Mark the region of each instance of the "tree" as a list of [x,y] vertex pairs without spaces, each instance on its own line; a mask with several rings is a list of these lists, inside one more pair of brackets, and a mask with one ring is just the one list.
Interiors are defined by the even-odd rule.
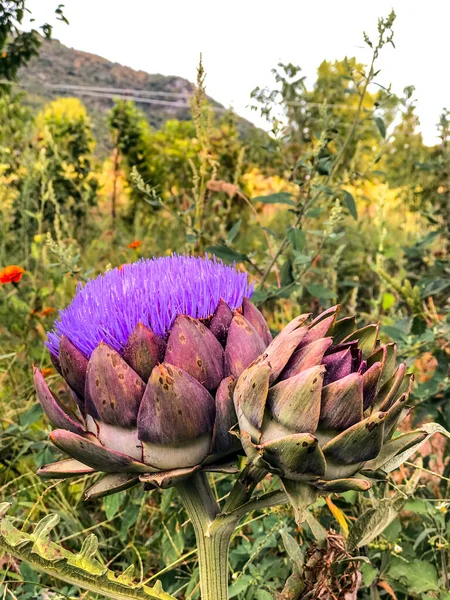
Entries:
[[[29,31],[21,31],[19,28],[22,23],[27,12],[29,12],[25,5],[25,0],[3,0],[0,3],[0,80],[12,81],[16,80],[19,69],[26,64],[30,59],[38,54],[42,38],[40,33],[36,28]],[[44,23],[40,28],[45,38],[50,39],[52,32],[52,26],[48,23]],[[68,23],[67,19],[64,17],[62,9],[63,5],[60,4],[55,11],[57,19]]]
[[[149,153],[151,130],[142,111],[138,109],[132,101],[118,100],[110,112],[108,118],[109,124],[114,140],[114,155],[115,171],[117,172],[119,165],[123,159],[125,163],[128,179],[132,170],[134,166],[146,183],[153,187],[158,183],[155,177],[155,170],[151,164]],[[140,195],[133,189],[131,196],[131,205],[128,213],[127,220],[132,223],[136,214]],[[112,213],[115,217],[115,201],[113,196]]]
[[91,124],[85,108],[79,99],[71,98],[61,98],[48,104],[37,118],[37,131],[38,147],[41,151],[41,156],[38,179],[41,191],[43,183],[48,182],[49,187],[40,193],[49,194],[45,206],[44,219],[48,222],[54,222],[55,217],[68,220],[76,227],[85,226],[88,208],[96,203],[97,180],[93,171],[93,151],[95,143],[92,135]]

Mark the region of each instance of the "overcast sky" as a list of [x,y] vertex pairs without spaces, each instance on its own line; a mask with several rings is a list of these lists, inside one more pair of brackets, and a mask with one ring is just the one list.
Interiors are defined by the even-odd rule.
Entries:
[[[281,60],[301,65],[310,85],[314,82],[315,70],[323,59],[341,59],[345,56],[355,56],[362,62],[369,62],[370,53],[363,43],[362,32],[367,31],[375,39],[378,16],[386,16],[393,7],[398,17],[394,26],[396,50],[389,46],[384,49],[378,63],[381,70],[377,80],[384,85],[393,84],[393,90],[400,94],[406,85],[416,85],[417,111],[426,143],[436,143],[436,124],[443,107],[450,107],[450,0],[281,0],[84,0],[61,0],[70,25],[55,22],[54,36],[67,46],[97,54],[113,61],[152,73],[181,76],[194,81],[200,51],[207,71],[207,93],[226,106],[231,106],[241,115],[262,125],[248,108],[250,91],[257,86],[272,85],[271,69]],[[38,24],[50,19],[59,0],[29,0],[28,4]]]

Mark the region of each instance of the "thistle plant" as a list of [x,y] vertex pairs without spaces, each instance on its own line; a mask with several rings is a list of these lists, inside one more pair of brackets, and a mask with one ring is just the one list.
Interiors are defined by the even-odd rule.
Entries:
[[[365,491],[412,452],[429,435],[425,429],[393,436],[398,422],[406,412],[412,379],[403,363],[396,367],[396,345],[379,345],[377,324],[357,329],[355,317],[338,319],[339,307],[331,308],[312,320],[305,314],[294,319],[274,339],[262,314],[250,301],[253,290],[245,274],[214,259],[173,256],[123,265],[81,285],[70,305],[61,311],[47,342],[54,365],[66,381],[74,401],[73,412],[56,399],[38,368],[34,374],[37,397],[54,428],[49,439],[70,458],[41,467],[39,474],[46,478],[64,478],[99,472],[103,476],[86,493],[87,498],[98,498],[141,483],[148,489],[176,486],[196,532],[202,600],[226,600],[228,596],[228,546],[240,519],[253,510],[291,502],[299,522],[316,496],[352,490]],[[210,488],[207,472],[237,473],[242,454],[247,460],[222,507]],[[258,483],[269,474],[279,476],[282,489],[257,497],[252,495]],[[116,595],[99,583],[94,589],[112,598],[141,597],[131,594]],[[0,544],[12,551],[3,538],[0,527]]]

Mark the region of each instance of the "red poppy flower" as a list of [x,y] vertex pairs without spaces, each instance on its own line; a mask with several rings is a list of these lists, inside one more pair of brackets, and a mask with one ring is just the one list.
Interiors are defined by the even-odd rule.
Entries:
[[139,248],[141,246],[142,242],[139,240],[135,240],[129,244],[128,247],[128,248],[135,249]]
[[12,283],[16,283],[20,281],[25,270],[21,267],[17,265],[7,265],[4,269],[0,271],[0,284]]

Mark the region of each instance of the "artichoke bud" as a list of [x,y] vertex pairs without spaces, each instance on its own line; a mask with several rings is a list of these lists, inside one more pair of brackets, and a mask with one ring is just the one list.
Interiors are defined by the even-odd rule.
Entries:
[[338,320],[339,307],[332,307],[308,323],[308,315],[301,315],[288,324],[272,341],[261,356],[248,367],[238,379],[234,395],[242,445],[249,459],[255,464],[281,477],[283,486],[292,502],[301,503],[316,496],[307,492],[305,486],[314,488],[321,493],[337,493],[349,490],[366,491],[372,483],[359,473],[379,471],[386,462],[417,441],[417,435],[407,439],[392,438],[397,424],[408,409],[407,404],[413,378],[405,373],[405,365],[395,366],[396,344],[377,345],[379,325],[368,325],[358,330],[354,316]]

